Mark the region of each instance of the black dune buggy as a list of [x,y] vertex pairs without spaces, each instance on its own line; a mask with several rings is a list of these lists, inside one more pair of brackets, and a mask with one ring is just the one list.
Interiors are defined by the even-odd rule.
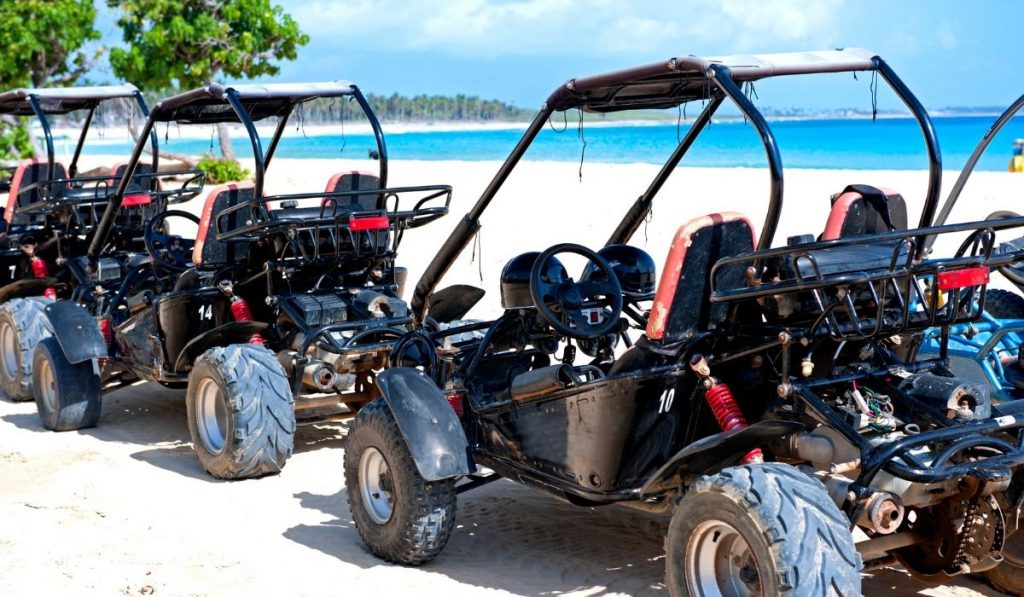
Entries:
[[[998,567],[1004,542],[1015,536],[1024,491],[1021,404],[993,405],[985,387],[950,375],[944,356],[915,363],[913,352],[923,330],[972,320],[983,305],[989,270],[1024,259],[1024,253],[993,253],[995,233],[1024,225],[1024,218],[929,228],[937,204],[941,170],[937,140],[925,110],[885,62],[864,50],[833,51],[708,59],[685,57],[568,82],[553,93],[490,185],[436,255],[418,284],[410,306],[422,326],[396,343],[390,367],[377,378],[383,396],[358,412],[347,440],[344,468],[348,499],[358,532],[373,554],[395,563],[422,564],[440,553],[455,525],[456,494],[502,477],[538,487],[583,507],[617,503],[672,515],[666,542],[666,578],[672,595],[859,594],[861,569],[899,562],[914,574],[932,579]],[[433,288],[479,227],[480,215],[553,113],[577,108],[596,112],[673,107],[691,101],[708,102],[666,163],[599,251],[571,243],[513,257],[501,274],[502,315],[494,321],[432,326]],[[906,230],[904,199],[894,193],[855,184],[837,196],[825,234],[793,237],[783,247],[771,248],[784,197],[781,159],[771,128],[740,86],[772,76],[859,71],[876,72],[907,105],[923,132],[931,168],[920,228]],[[726,99],[733,102],[761,136],[770,170],[769,210],[758,240],[748,219],[736,213],[708,214],[679,227],[656,288],[652,258],[627,243],[650,211],[654,197]],[[952,257],[922,258],[923,238],[940,234],[966,237]],[[572,254],[588,262],[578,277],[569,275],[560,258]],[[632,329],[643,334],[623,352],[616,344]],[[854,526],[870,538],[855,545]]]
[[[448,185],[386,188],[388,160],[382,129],[358,87],[341,81],[326,83],[227,86],[214,84],[165,99],[155,106],[143,130],[147,136],[157,123],[241,123],[249,134],[255,162],[255,183],[224,184],[209,191],[200,217],[177,209],[156,214],[145,227],[144,242],[153,261],[130,272],[97,312],[64,300],[46,308],[55,333],[36,347],[33,372],[41,419],[53,429],[78,429],[98,423],[101,393],[141,379],[187,390],[188,424],[201,465],[216,478],[244,478],[279,472],[292,452],[297,412],[304,417],[345,416],[376,396],[375,373],[385,366],[392,343],[408,329],[411,319],[401,295],[405,271],[394,264],[398,247],[406,231],[431,222],[447,213],[452,191]],[[324,191],[265,196],[265,174],[291,115],[304,103],[320,99],[356,102],[373,127],[379,158],[379,173],[345,172],[331,178]],[[90,260],[100,255],[143,148],[139,143],[88,248]],[[255,122],[276,117],[276,130],[265,151]],[[199,227],[193,240],[175,232],[176,225]],[[174,272],[168,284],[155,270]]]
[[[78,163],[93,123],[103,107],[123,102],[147,116],[147,107],[140,92],[132,85],[90,87],[19,89],[0,93],[0,114],[35,117],[39,122],[46,148],[46,159],[25,159],[9,170],[6,203],[0,207],[0,281],[0,387],[11,400],[31,400],[31,354],[37,342],[52,332],[42,312],[43,306],[58,297],[84,300],[69,293],[74,288],[88,285],[99,288],[108,287],[143,249],[139,240],[147,218],[163,209],[168,201],[183,200],[195,195],[202,186],[202,175],[195,171],[158,174],[157,141],[155,133],[149,138],[153,160],[137,169],[126,200],[117,215],[115,231],[104,251],[100,269],[90,275],[84,262],[85,244],[126,164],[112,164],[109,175],[82,175]],[[67,167],[56,158],[52,130],[52,119],[63,119],[63,124],[81,127],[70,163]],[[187,179],[179,188],[163,190],[160,183],[171,176],[183,176]]]

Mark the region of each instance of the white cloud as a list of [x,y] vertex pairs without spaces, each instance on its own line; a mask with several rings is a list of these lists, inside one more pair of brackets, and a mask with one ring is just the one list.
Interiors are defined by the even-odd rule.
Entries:
[[697,42],[704,48],[729,52],[775,48],[804,49],[827,47],[835,41],[844,0],[822,0],[799,2],[792,0],[651,0],[639,2],[600,0],[573,2],[565,0],[447,0],[443,2],[419,2],[407,0],[320,0],[316,1],[280,0],[315,40],[332,39],[340,49],[349,42],[372,49],[410,51],[429,50],[464,56],[489,58],[513,55],[580,54],[628,56],[687,53]]

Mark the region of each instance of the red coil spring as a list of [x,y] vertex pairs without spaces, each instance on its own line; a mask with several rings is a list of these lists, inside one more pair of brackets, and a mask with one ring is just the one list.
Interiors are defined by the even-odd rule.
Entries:
[[112,346],[113,340],[113,336],[112,323],[110,319],[105,317],[99,318],[99,325],[101,333],[108,348]]
[[[723,383],[716,383],[705,391],[705,397],[720,427],[725,431],[732,431],[746,428],[748,425],[728,386]],[[744,464],[763,462],[763,453],[758,447],[747,453],[741,461]]]
[[[246,301],[240,297],[236,297],[230,302],[230,307],[234,320],[240,322],[248,322],[254,320]],[[265,346],[265,341],[259,333],[255,333],[250,336],[248,343],[261,346]]]
[[[38,257],[31,257],[31,265],[33,272],[34,278],[45,278],[50,276],[48,267],[45,261]],[[44,292],[44,296],[51,299],[56,299],[56,292],[54,287],[47,287]]]

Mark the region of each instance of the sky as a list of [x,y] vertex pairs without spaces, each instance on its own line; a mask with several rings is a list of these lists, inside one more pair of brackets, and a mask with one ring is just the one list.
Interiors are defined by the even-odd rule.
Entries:
[[[1024,3],[1020,0],[804,0],[591,0],[584,2],[553,0],[277,0],[311,38],[294,62],[282,64],[277,81],[353,80],[366,92],[381,94],[465,94],[506,101],[522,107],[537,108],[554,88],[569,78],[686,55],[708,56],[854,47],[867,48],[885,59],[929,109],[956,106],[1004,106],[1024,92]],[[761,103],[777,108],[798,107],[813,109],[871,108],[867,81],[853,82],[849,75],[823,75],[825,81],[773,81],[766,91],[758,89]],[[112,16],[105,9],[99,25],[109,46],[121,41]],[[896,99],[882,94],[880,108],[895,108]],[[101,65],[93,75],[98,79],[113,77]]]

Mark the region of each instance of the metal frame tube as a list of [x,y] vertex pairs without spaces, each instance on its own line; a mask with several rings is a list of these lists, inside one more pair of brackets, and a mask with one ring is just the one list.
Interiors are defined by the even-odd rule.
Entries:
[[365,97],[357,86],[352,85],[353,95],[369,121],[377,144],[378,151],[379,173],[379,186],[382,188],[387,188],[388,169],[388,157],[386,144],[383,132],[378,118]]
[[630,208],[626,215],[609,238],[606,245],[627,243],[650,211],[654,198],[696,140],[706,127],[725,98],[725,94],[719,93],[713,97],[708,105],[704,108],[666,162],[644,192]]
[[411,311],[416,320],[422,322],[428,306],[427,301],[428,297],[479,228],[479,218],[545,124],[553,111],[549,103],[545,103],[510,154],[502,164],[498,171],[475,204],[459,223],[428,265],[417,284],[410,302]]
[[264,158],[264,171],[268,168],[271,161],[274,155],[279,142],[289,119],[294,110],[295,104],[292,104],[287,113],[280,117],[281,118],[270,142],[267,148],[265,157]]
[[238,92],[229,87],[225,93],[225,99],[232,108],[245,128],[250,138],[253,153],[255,172],[255,182],[254,197],[259,198],[263,196],[265,172],[264,154],[260,137],[255,125],[238,96]]
[[[34,94],[28,96],[28,100],[31,107],[36,116],[39,120],[43,129],[46,146],[48,163],[47,168],[47,183],[52,181],[55,164],[55,155],[52,134],[49,122],[44,111],[38,101],[38,97]],[[48,183],[46,189],[46,193],[49,194],[50,187]]]
[[128,162],[125,173],[119,181],[113,196],[109,197],[107,205],[99,223],[93,232],[88,249],[87,255],[91,261],[95,260],[98,256],[113,224],[115,216],[123,201],[124,194],[145,146],[141,140],[152,133],[155,123],[151,118],[147,118],[139,141],[136,145]]
[[88,112],[74,152],[73,157],[68,169],[68,174],[69,178],[74,178],[78,172],[77,164],[87,135],[93,118],[98,106],[98,104],[90,108]]
[[[930,118],[922,104],[885,61],[878,57],[874,57],[874,62],[876,69],[910,111],[917,122],[924,137],[929,159],[929,168],[928,185],[924,203],[918,227],[924,228],[931,225],[938,203],[942,179],[941,154],[937,136]],[[918,249],[916,257],[923,258],[926,248],[926,237],[917,237],[917,243]]]
[[[935,224],[940,225],[944,224],[978,162],[981,156],[1002,129],[1024,106],[1024,95],[1022,95],[1005,110],[987,131],[970,156],[952,188],[949,195],[935,219]],[[930,236],[925,246],[930,249],[935,240],[935,236]]]
[[770,174],[770,190],[769,205],[757,249],[762,250],[770,248],[779,222],[783,201],[784,186],[782,160],[775,138],[765,118],[732,79],[728,67],[713,64],[709,69],[709,76],[712,82],[733,101],[758,132],[765,150]]
[[[154,127],[149,134],[152,153],[152,166],[154,174],[159,172],[159,152],[158,135]],[[134,97],[143,117],[148,120],[150,113],[141,91],[137,90],[134,93]],[[134,171],[134,165],[131,169]],[[135,174],[132,171],[130,174]]]

